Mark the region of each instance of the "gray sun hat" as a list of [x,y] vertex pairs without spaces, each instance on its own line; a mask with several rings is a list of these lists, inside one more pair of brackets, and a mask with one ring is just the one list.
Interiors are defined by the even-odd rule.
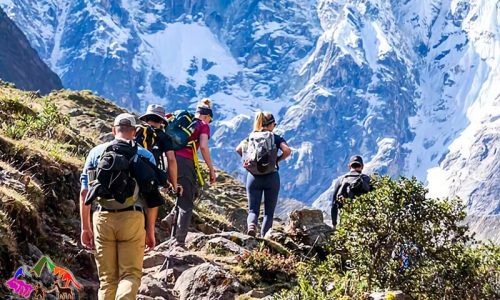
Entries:
[[136,122],[135,118],[132,114],[126,113],[122,113],[117,116],[114,121],[113,126],[127,126],[134,127],[136,126]]
[[145,117],[149,116],[150,115],[154,115],[160,117],[163,121],[168,122],[166,118],[165,117],[165,110],[163,107],[163,106],[156,104],[149,104],[147,108],[146,113],[140,117],[139,118],[140,120],[145,121]]

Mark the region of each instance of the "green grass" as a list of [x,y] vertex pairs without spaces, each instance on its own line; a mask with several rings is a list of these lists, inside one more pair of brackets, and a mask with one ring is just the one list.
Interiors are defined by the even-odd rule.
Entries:
[[46,150],[48,155],[60,163],[73,160],[74,157],[79,155],[76,152],[77,146],[66,143],[62,143],[54,141],[42,140],[37,142],[41,149]]
[[[54,136],[59,125],[66,126],[69,124],[69,118],[65,115],[61,114],[57,106],[47,98],[40,99],[42,107],[40,112],[34,113],[27,113],[28,109],[17,100],[12,100],[8,102],[3,101],[3,103],[11,109],[18,112],[12,116],[14,119],[13,125],[6,122],[2,122],[2,130],[5,135],[13,139],[19,140],[29,136],[42,138],[46,137],[50,138]],[[14,107],[17,105],[22,105],[18,107]]]

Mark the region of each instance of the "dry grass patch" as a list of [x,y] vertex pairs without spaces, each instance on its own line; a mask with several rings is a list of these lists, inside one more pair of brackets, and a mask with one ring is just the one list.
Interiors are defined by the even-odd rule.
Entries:
[[19,233],[23,240],[36,239],[41,230],[41,220],[38,214],[38,208],[35,201],[31,200],[27,196],[5,186],[0,186],[0,210],[12,220],[11,224],[14,231]]

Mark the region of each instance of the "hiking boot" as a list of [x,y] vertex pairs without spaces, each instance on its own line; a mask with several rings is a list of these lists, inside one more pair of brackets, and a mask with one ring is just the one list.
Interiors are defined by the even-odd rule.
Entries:
[[250,236],[255,237],[256,235],[257,226],[255,224],[252,224],[248,225],[247,235],[248,234]]
[[187,248],[184,242],[175,241],[173,245],[175,250],[179,252],[183,252],[187,251]]

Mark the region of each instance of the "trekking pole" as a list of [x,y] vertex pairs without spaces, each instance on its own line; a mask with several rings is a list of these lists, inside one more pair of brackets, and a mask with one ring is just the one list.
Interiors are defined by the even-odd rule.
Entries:
[[[178,200],[180,196],[180,190],[179,186],[176,192],[175,190],[175,201],[173,210],[174,216],[174,218],[172,222],[171,230],[171,234],[169,240],[169,241],[173,241],[175,238],[176,233],[177,229],[177,223],[179,212],[178,204]],[[158,271],[156,272],[158,273],[165,269],[168,270],[169,266],[170,259],[169,255],[166,255],[166,257],[162,265]]]
[[178,200],[180,196],[180,189],[179,187],[175,193],[175,202],[173,210],[174,212],[174,218],[172,223],[171,234],[170,239],[176,238],[175,237],[177,229],[177,222],[179,213]]

